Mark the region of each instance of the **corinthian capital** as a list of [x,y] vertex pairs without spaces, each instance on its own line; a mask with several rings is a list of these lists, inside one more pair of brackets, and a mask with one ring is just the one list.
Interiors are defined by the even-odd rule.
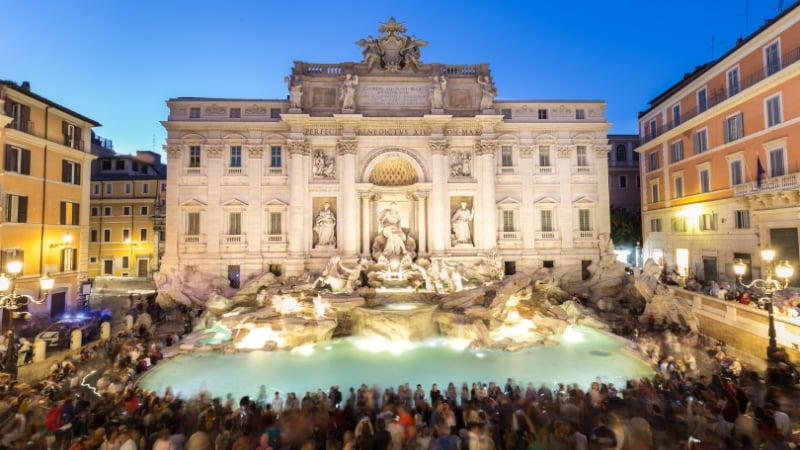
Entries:
[[206,146],[206,152],[209,158],[218,158],[222,156],[223,150],[223,146],[219,145],[214,145],[210,146]]
[[263,154],[263,146],[259,145],[250,145],[246,147],[250,158],[261,158]]
[[355,154],[358,148],[358,143],[356,139],[352,138],[342,138],[337,141],[337,149],[340,156],[351,154]]
[[429,141],[429,148],[433,154],[446,155],[448,151],[449,146],[449,142],[445,139],[433,139]]
[[560,145],[557,147],[558,157],[561,158],[569,158],[574,147],[575,146],[569,145]]
[[598,156],[605,156],[609,153],[611,149],[611,145],[595,145],[593,146],[594,150]]
[[487,154],[494,155],[497,149],[498,145],[497,141],[493,140],[481,140],[476,143],[475,150],[476,155],[482,155]]
[[303,156],[306,156],[310,154],[310,143],[306,140],[299,139],[301,140],[288,140],[287,144],[288,150],[290,154],[295,154]]
[[168,159],[177,159],[181,157],[182,145],[165,145],[163,147],[167,154]]

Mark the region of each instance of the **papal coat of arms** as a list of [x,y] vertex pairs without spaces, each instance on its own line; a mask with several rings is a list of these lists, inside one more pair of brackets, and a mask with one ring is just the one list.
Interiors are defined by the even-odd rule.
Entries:
[[370,36],[357,42],[363,49],[363,63],[367,65],[370,71],[377,66],[388,72],[396,72],[408,67],[418,70],[420,63],[420,47],[426,46],[427,42],[405,34],[406,30],[404,23],[398,22],[392,17],[388,22],[382,23],[378,30],[380,34],[377,39]]

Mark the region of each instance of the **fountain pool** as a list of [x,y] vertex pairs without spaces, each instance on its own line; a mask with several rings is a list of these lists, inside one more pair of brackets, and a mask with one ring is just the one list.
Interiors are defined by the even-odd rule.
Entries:
[[627,341],[592,328],[573,326],[563,335],[553,338],[560,344],[533,347],[514,352],[489,349],[467,349],[466,342],[458,339],[436,338],[414,343],[344,338],[296,348],[290,351],[255,351],[224,354],[217,352],[199,352],[176,357],[158,364],[137,380],[140,387],[162,394],[167,387],[187,398],[203,391],[222,397],[229,393],[237,399],[244,395],[255,396],[263,384],[267,389],[269,399],[279,390],[284,397],[287,392],[295,392],[300,398],[306,391],[327,390],[333,385],[339,385],[346,398],[349,387],[358,388],[362,383],[371,386],[377,384],[381,390],[409,383],[412,387],[419,383],[427,390],[436,382],[442,391],[452,380],[459,388],[462,382],[504,382],[509,377],[522,384],[546,382],[552,386],[556,383],[576,383],[585,389],[595,380],[622,385],[629,379],[652,375],[652,369],[639,359],[623,350]]

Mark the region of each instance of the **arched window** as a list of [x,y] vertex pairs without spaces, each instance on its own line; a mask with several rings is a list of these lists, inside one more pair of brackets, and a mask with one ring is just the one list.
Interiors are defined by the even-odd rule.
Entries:
[[626,161],[627,159],[627,149],[625,145],[624,144],[620,144],[616,146],[616,161],[621,162]]

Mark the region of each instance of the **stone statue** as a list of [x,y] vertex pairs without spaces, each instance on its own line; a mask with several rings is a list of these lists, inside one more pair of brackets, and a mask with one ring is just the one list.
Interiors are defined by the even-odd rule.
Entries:
[[358,75],[347,74],[341,85],[340,98],[342,101],[342,110],[354,110],[355,108],[356,85],[358,84]]
[[494,99],[497,93],[494,83],[488,75],[487,75],[477,77],[477,82],[481,89],[480,109],[481,111],[485,110],[492,109]]
[[414,67],[415,70],[419,69],[419,65],[421,64],[419,47],[427,45],[426,41],[416,39],[416,37],[412,35],[413,36],[405,36],[403,40],[403,45],[399,55],[403,58],[404,67],[410,65]]
[[370,35],[367,39],[361,39],[356,44],[364,48],[362,53],[363,57],[362,63],[366,64],[369,72],[376,64],[380,65],[382,52],[378,41]]
[[445,77],[437,75],[433,77],[433,81],[429,95],[432,109],[443,109],[443,101],[444,93],[446,89],[447,81]]
[[460,207],[453,215],[451,220],[452,228],[452,245],[463,244],[472,244],[470,228],[470,223],[474,217],[474,209],[467,209],[467,202],[461,202]]
[[388,258],[392,256],[402,256],[406,251],[406,235],[401,227],[401,218],[397,208],[397,204],[393,201],[388,208],[381,211],[378,218],[380,234],[387,240],[382,250],[382,255]]
[[333,157],[326,156],[324,152],[320,151],[316,151],[314,155],[313,166],[313,175],[325,178],[334,178],[336,174],[335,158]]
[[290,109],[300,109],[302,104],[302,100],[303,90],[302,84],[298,82],[294,82],[292,77],[284,77],[284,80],[287,84],[289,91]]
[[330,209],[330,203],[325,202],[322,209],[318,214],[315,220],[314,230],[318,238],[315,248],[324,247],[334,247],[336,244],[336,237],[335,232],[336,218],[334,213]]
[[451,176],[458,176],[467,177],[471,176],[471,155],[467,151],[462,153],[455,153],[451,167]]

